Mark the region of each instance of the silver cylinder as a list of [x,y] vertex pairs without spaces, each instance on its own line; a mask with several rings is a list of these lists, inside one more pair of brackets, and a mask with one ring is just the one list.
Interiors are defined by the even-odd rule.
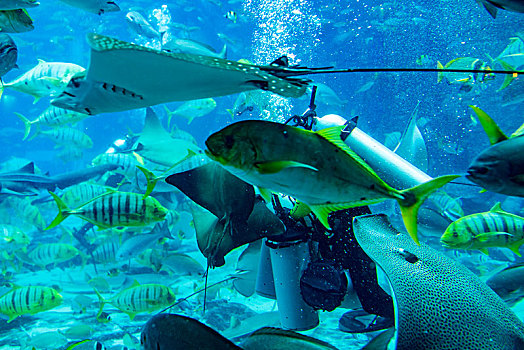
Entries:
[[315,130],[319,130],[327,127],[338,126],[347,124],[345,136],[348,136],[344,141],[355,153],[365,160],[381,179],[393,187],[399,189],[405,189],[428,181],[432,179],[431,177],[407,161],[361,130],[356,127],[356,122],[352,121],[347,121],[339,115],[330,114],[317,119]]
[[277,303],[280,315],[281,324],[284,329],[303,331],[314,328],[319,324],[318,312],[310,306],[306,304],[302,297],[300,289],[300,278],[310,259],[309,254],[309,250],[307,242],[300,241],[294,242],[279,242],[277,243],[268,241],[270,252]]

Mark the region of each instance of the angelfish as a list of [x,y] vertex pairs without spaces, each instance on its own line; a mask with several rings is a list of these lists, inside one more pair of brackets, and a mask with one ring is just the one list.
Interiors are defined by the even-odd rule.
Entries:
[[329,228],[327,217],[330,212],[355,207],[378,203],[388,199],[395,199],[399,203],[406,228],[414,241],[418,244],[416,215],[419,207],[428,195],[450,181],[459,176],[453,175],[442,176],[406,190],[395,189],[382,180],[371,167],[344,143],[340,137],[344,126],[333,127],[314,132],[274,122],[251,120],[232,124],[210,136],[206,141],[206,154],[219,163],[237,177],[260,188],[263,194],[270,190],[288,195],[307,205],[325,227]]

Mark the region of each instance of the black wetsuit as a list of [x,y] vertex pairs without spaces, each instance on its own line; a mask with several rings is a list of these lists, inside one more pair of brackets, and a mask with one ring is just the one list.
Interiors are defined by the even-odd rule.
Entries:
[[333,231],[330,237],[325,236],[321,239],[318,239],[320,253],[324,259],[332,261],[339,265],[344,269],[348,270],[354,289],[361,303],[364,310],[368,313],[390,318],[394,318],[394,311],[392,298],[378,285],[375,263],[366,254],[357,242],[352,229],[352,223],[353,217],[361,215],[372,214],[368,207],[358,207],[331,213],[328,218],[328,222]]
[[322,224],[316,219],[313,220],[313,229],[306,224],[304,220],[295,220],[289,217],[289,210],[281,206],[274,195],[273,200],[274,211],[286,227],[286,231],[296,232],[298,234],[308,232],[313,240],[319,243],[319,252],[323,260],[348,270],[354,289],[361,303],[364,310],[368,313],[390,318],[394,317],[393,299],[379,286],[374,262],[366,254],[357,242],[352,229],[352,221],[354,216],[372,214],[368,207],[360,207],[332,212],[327,218],[332,231],[326,231]]

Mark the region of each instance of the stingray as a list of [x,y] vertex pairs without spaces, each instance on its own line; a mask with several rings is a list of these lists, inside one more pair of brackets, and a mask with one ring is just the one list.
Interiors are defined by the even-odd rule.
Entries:
[[263,203],[256,199],[253,186],[241,180],[228,172],[219,165],[213,162],[181,173],[174,174],[166,178],[166,182],[176,187],[196,203],[207,210],[206,211],[195,209],[193,213],[199,248],[207,259],[210,267],[220,266],[224,265],[224,256],[235,248],[265,236],[265,232],[272,233],[282,233],[284,229],[282,224],[275,215],[268,210]]
[[418,246],[406,234],[395,229],[384,214],[355,217],[353,224],[355,237],[363,249],[385,273],[391,286],[395,309],[395,337],[391,340],[396,342],[396,349],[524,349],[524,324],[509,308],[502,299],[472,272],[464,266],[423,243]]
[[293,75],[277,65],[260,66],[208,56],[165,52],[91,33],[86,36],[91,49],[90,63],[86,74],[78,75],[72,79],[62,94],[52,101],[53,105],[89,114],[95,114],[128,110],[169,102],[191,100],[233,94],[250,90],[261,89],[273,92],[286,97],[299,97],[305,93],[308,80],[290,77]]
[[[285,97],[297,98],[305,94],[309,80],[295,77],[312,74],[368,72],[403,72],[408,71],[437,72],[443,69],[419,68],[379,68],[335,69],[328,67],[311,68],[296,66],[289,66],[287,57],[283,56],[268,65],[255,65],[214,57],[200,55],[164,52],[94,33],[89,33],[86,38],[90,46],[90,63],[86,74],[79,75],[71,79],[65,90],[50,103],[56,106],[92,115],[102,113],[122,111],[150,106],[167,102],[191,100],[228,95],[258,89],[269,91]],[[486,73],[481,70],[444,69],[449,72]],[[492,74],[504,74],[521,73],[517,71],[501,71],[491,70]]]
[[172,138],[168,132],[163,128],[157,115],[151,108],[147,108],[144,126],[139,138],[135,147],[136,152],[145,159],[157,164],[168,167],[172,167],[193,156],[203,152],[200,148],[192,143],[185,140]]
[[[232,250],[245,244],[253,242],[265,237],[269,237],[279,235],[285,233],[285,228],[283,224],[274,213],[269,210],[262,199],[257,198],[252,212],[247,221],[246,225],[231,226],[227,227],[224,220],[220,220],[215,216],[209,212],[202,209],[197,209],[193,210],[193,216],[199,249],[208,260],[208,267],[219,267],[225,264],[224,257]],[[248,289],[247,285],[237,285],[238,288],[244,291]],[[248,273],[252,275],[251,271],[247,270],[239,273]]]

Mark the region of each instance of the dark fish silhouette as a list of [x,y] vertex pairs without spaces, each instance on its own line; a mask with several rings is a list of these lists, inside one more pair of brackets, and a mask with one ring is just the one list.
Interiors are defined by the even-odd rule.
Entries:
[[68,187],[88,180],[104,174],[109,171],[117,169],[119,165],[109,164],[100,165],[67,173],[54,176],[47,176],[35,174],[34,163],[32,162],[17,170],[8,172],[0,173],[0,193],[10,195],[37,195],[42,190],[47,190],[52,191],[58,188],[63,189]]
[[182,315],[170,314],[163,313],[153,316],[144,326],[141,332],[141,337],[140,342],[143,350],[148,350],[243,350],[211,328],[196,320]]
[[193,215],[199,248],[208,261],[210,267],[222,266],[225,262],[223,257],[235,248],[264,237],[280,234],[285,231],[285,227],[275,214],[268,209],[262,199],[255,196],[253,186],[232,175],[218,164],[213,162],[184,172],[172,175],[166,178],[166,182],[178,188],[196,203],[209,211],[194,210]]
[[17,62],[18,52],[17,47],[12,38],[7,34],[2,33],[0,36],[0,78],[12,69],[18,67],[16,63]]

